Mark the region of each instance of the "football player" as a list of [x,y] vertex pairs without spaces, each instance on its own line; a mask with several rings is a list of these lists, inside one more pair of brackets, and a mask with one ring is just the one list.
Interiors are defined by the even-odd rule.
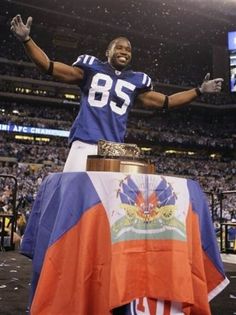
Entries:
[[153,107],[166,109],[181,106],[189,103],[199,96],[203,93],[213,93],[221,91],[223,78],[209,80],[210,74],[206,75],[201,87],[173,94],[169,96],[153,91],[151,79],[148,75],[142,72],[134,72],[129,67],[132,57],[132,49],[131,44],[127,38],[123,37],[119,37],[113,40],[108,46],[106,53],[107,61],[103,62],[93,56],[87,55],[82,55],[74,62],[72,66],[56,61],[52,61],[44,52],[33,40],[30,36],[30,32],[32,23],[32,17],[28,18],[26,23],[24,24],[20,15],[16,15],[11,22],[11,29],[14,34],[22,43],[27,54],[30,58],[41,71],[59,80],[67,83],[78,84],[81,90],[81,97],[80,110],[74,122],[70,131],[69,141],[71,148],[63,171],[82,171],[86,170],[86,165],[87,155],[92,155],[97,154],[97,144],[98,140],[104,140],[116,142],[124,142],[126,128],[128,115],[135,102],[139,102],[145,107]]

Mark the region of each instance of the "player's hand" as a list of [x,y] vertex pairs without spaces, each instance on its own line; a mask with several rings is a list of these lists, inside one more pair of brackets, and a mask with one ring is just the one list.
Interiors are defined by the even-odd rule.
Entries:
[[12,19],[11,24],[11,30],[18,39],[23,42],[29,39],[30,38],[29,36],[31,28],[32,22],[32,17],[28,17],[26,24],[24,24],[20,15],[18,14]]
[[210,80],[210,73],[207,73],[200,88],[201,93],[219,93],[221,91],[222,87],[223,78],[218,78]]

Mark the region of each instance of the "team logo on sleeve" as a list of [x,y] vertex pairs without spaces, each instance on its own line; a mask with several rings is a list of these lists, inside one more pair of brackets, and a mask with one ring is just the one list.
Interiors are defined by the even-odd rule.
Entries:
[[171,184],[162,176],[160,183],[152,182],[143,183],[143,188],[136,184],[131,175],[130,175],[121,180],[116,197],[120,199],[120,206],[119,216],[114,220],[111,227],[112,237],[112,241],[115,243],[123,240],[146,239],[167,239],[186,240],[186,234],[184,220],[178,216],[178,208],[176,204],[178,198]]

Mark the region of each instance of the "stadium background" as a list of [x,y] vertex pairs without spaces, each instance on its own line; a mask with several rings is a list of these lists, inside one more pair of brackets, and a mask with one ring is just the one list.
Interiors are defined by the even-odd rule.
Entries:
[[[78,87],[57,82],[50,77],[39,72],[24,53],[24,48],[10,32],[10,20],[19,12],[25,21],[30,14],[33,18],[32,37],[45,51],[51,59],[71,64],[83,53],[94,55],[104,60],[107,44],[116,36],[128,36],[133,46],[133,68],[148,73],[152,78],[156,90],[168,94],[200,85],[207,72],[225,78],[224,86],[221,95],[204,95],[188,106],[167,112],[148,110],[136,107],[130,113],[126,141],[136,143],[144,149],[143,154],[156,162],[157,173],[187,177],[198,181],[207,193],[216,230],[219,237],[219,223],[236,221],[236,193],[224,193],[236,190],[236,95],[229,92],[229,65],[227,47],[227,32],[236,30],[236,4],[232,1],[213,0],[209,1],[176,0],[172,1],[162,1],[148,0],[144,1],[74,0],[67,1],[57,0],[27,0],[19,1],[1,0],[0,10],[0,173],[16,176],[18,183],[16,201],[18,211],[27,219],[38,188],[44,177],[50,172],[61,171],[68,153],[67,135],[72,122],[79,110],[80,95]],[[14,184],[10,178],[0,178],[0,210],[5,213],[12,211],[12,191]],[[235,243],[230,242],[231,250],[235,250]],[[24,226],[19,228],[19,234],[23,233]]]

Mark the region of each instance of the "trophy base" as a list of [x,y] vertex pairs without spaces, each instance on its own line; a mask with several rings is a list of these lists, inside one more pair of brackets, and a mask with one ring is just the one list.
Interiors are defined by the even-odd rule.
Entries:
[[134,173],[155,174],[155,165],[147,160],[140,158],[116,157],[109,157],[109,158],[98,155],[89,155],[87,159],[87,171],[100,171],[111,172]]

